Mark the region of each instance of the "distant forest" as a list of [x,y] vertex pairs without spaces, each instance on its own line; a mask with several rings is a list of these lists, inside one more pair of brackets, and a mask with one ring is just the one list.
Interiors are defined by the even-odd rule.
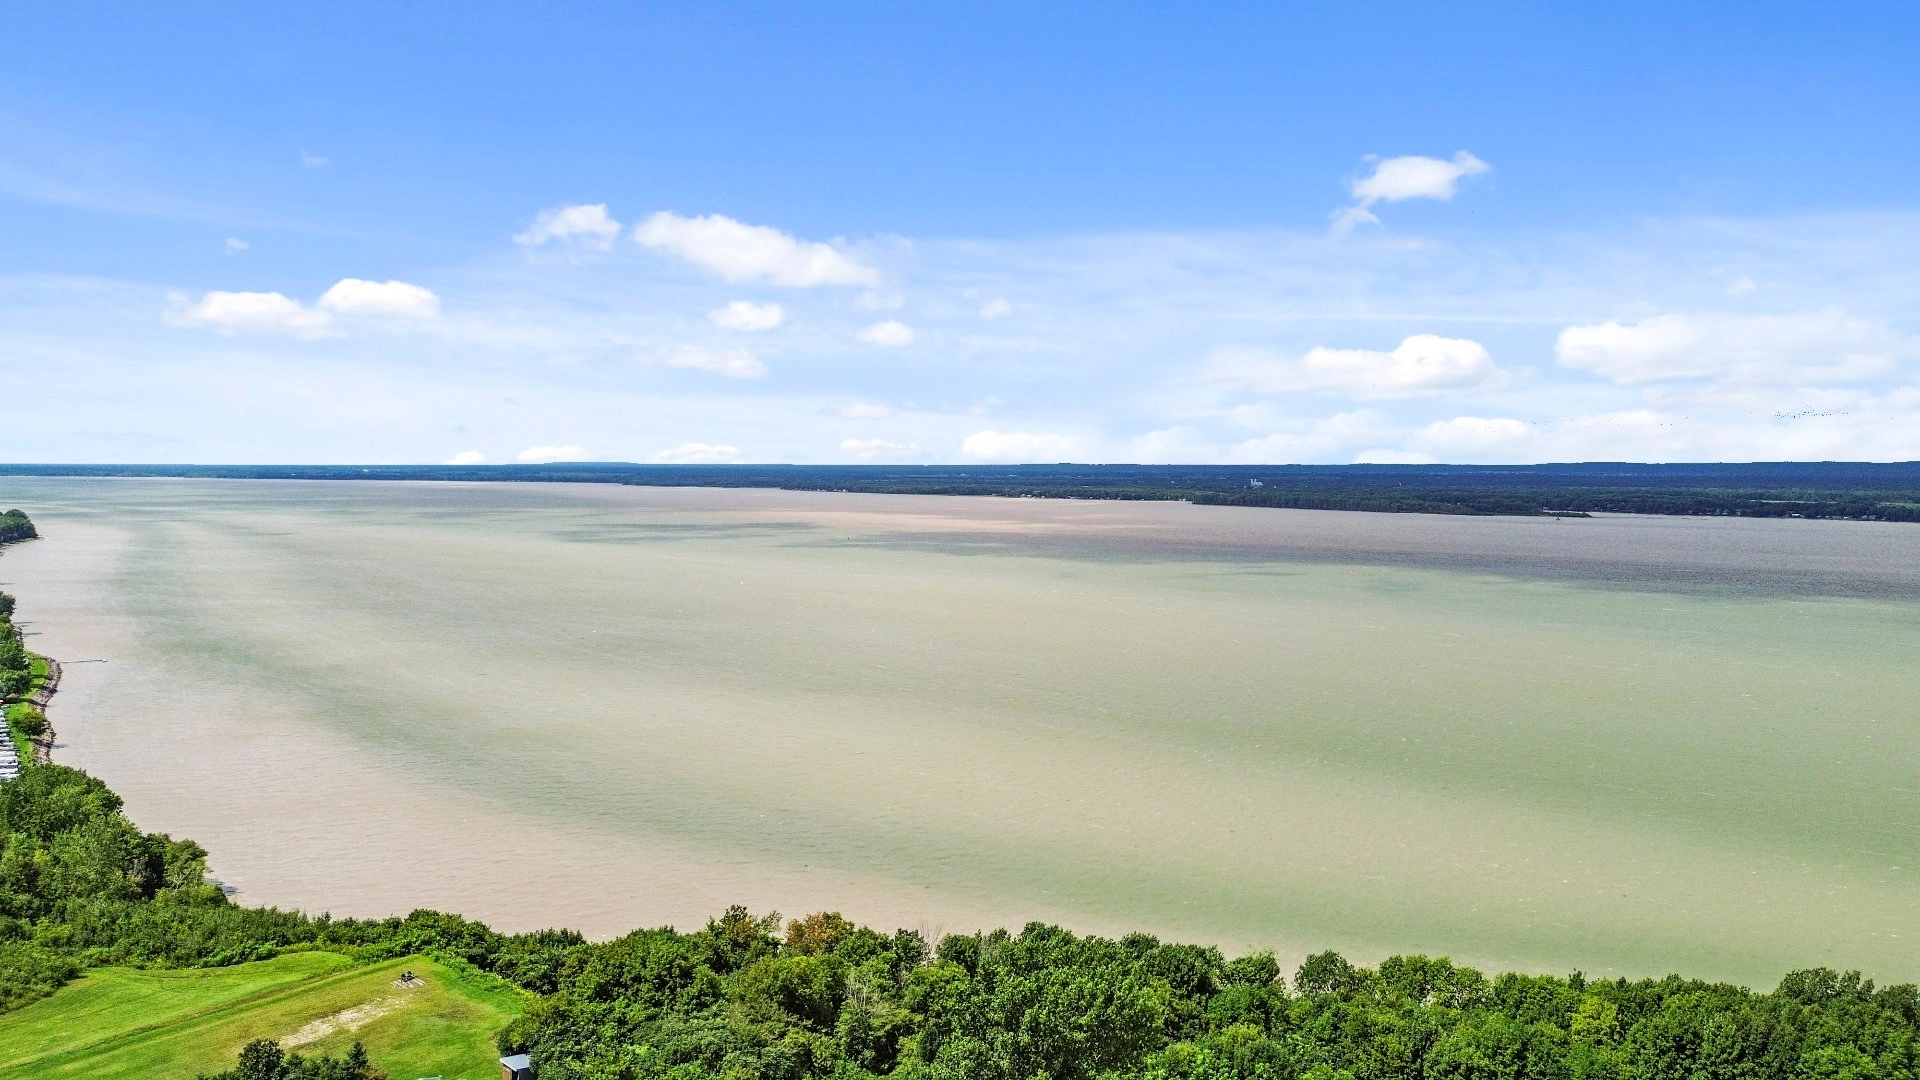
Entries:
[[656,486],[745,487],[880,493],[1046,498],[1181,501],[1203,504],[1381,512],[1527,516],[1607,513],[1869,520],[1920,522],[1920,462],[1689,464],[1586,463],[1525,466],[1398,465],[1310,466],[962,465],[894,466],[714,465],[684,466],[599,462],[494,466],[223,466],[0,465],[0,476],[165,477],[262,479],[577,482]]

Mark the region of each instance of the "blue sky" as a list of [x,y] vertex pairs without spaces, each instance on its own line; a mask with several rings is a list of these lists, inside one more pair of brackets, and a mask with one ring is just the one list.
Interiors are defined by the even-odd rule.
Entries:
[[1920,15],[1904,5],[1135,5],[337,5],[268,14],[240,7],[70,4],[12,13],[0,46],[0,380],[36,402],[0,431],[0,459],[23,461],[392,462],[554,459],[810,461],[1462,461],[1920,458]]

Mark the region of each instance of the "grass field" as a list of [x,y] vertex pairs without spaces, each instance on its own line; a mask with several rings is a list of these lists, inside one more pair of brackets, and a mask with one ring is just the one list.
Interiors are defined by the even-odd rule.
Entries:
[[[360,967],[336,954],[304,953],[223,969],[172,971],[98,969],[46,999],[0,1018],[0,1080],[64,1078],[167,1080],[232,1066],[239,1048],[254,1038],[273,1038],[302,1053],[341,1053],[357,1039],[366,1045],[374,1063],[398,1080],[437,1076],[450,1080],[490,1080],[500,1072],[492,1039],[519,1011],[522,999],[514,992],[468,986],[451,970],[420,956]],[[423,981],[416,989],[401,988],[397,976],[409,968]]]

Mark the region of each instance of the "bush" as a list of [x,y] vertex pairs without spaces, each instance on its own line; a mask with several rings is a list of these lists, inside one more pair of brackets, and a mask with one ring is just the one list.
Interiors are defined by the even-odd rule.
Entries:
[[362,1045],[357,1042],[344,1058],[337,1059],[324,1055],[307,1059],[296,1053],[288,1055],[272,1040],[256,1040],[242,1048],[236,1068],[209,1076],[202,1074],[199,1080],[389,1080],[386,1073],[372,1066]]
[[20,703],[8,708],[7,720],[14,729],[29,738],[37,738],[44,734],[48,727],[48,720],[43,712],[30,704]]
[[26,941],[0,942],[0,1012],[5,1012],[46,996],[78,975],[80,965],[71,957]]

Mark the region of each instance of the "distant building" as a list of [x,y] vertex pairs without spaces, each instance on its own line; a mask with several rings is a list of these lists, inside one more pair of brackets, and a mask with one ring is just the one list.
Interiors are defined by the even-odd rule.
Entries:
[[530,1056],[525,1053],[500,1057],[499,1061],[502,1067],[502,1080],[533,1080],[534,1075],[530,1061]]

